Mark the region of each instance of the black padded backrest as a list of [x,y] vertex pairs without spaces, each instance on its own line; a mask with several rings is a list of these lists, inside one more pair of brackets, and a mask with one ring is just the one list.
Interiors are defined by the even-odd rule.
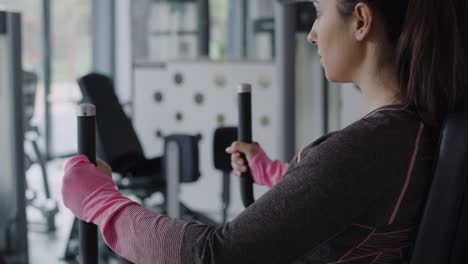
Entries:
[[97,151],[98,157],[109,163],[110,166],[117,172],[125,172],[127,168],[131,168],[137,159],[144,159],[144,155],[143,150],[136,133],[130,120],[125,113],[115,93],[113,82],[109,77],[100,74],[92,73],[78,79],[79,86],[83,95],[83,101],[89,103],[96,105],[97,114],[96,118],[97,134]]
[[235,141],[237,141],[238,137],[238,131],[237,127],[222,127],[215,130],[213,140],[213,153],[214,167],[218,170],[225,172],[232,172],[231,162],[231,158],[229,154],[224,150],[228,147]]
[[440,142],[439,156],[433,181],[422,220],[420,226],[417,239],[413,253],[411,264],[464,264],[468,263],[467,252],[468,254],[468,113],[455,113],[448,117],[443,127]]

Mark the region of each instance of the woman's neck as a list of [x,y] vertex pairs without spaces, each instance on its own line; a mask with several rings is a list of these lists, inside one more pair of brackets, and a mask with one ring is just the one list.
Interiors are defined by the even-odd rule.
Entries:
[[384,65],[368,64],[369,66],[363,69],[356,79],[355,84],[359,86],[365,97],[366,111],[368,113],[383,106],[397,104],[401,104],[401,102],[398,98],[399,90],[399,83],[396,68],[394,65],[388,64]]

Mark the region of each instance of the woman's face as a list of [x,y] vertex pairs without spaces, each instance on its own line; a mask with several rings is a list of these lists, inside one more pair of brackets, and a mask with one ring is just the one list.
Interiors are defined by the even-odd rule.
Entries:
[[321,63],[324,68],[328,81],[344,83],[353,81],[353,75],[358,67],[360,52],[353,34],[351,18],[345,18],[338,12],[337,3],[338,0],[313,0],[315,6],[317,10],[317,17],[307,39],[312,44],[317,45],[319,55],[321,59]]

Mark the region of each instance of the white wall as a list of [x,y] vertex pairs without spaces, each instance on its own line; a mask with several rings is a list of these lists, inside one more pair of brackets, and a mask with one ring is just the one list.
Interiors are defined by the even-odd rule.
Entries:
[[16,10],[20,10],[20,5],[17,1],[13,0],[0,0],[0,9]]
[[[218,213],[221,207],[221,173],[213,169],[213,147],[212,143],[214,130],[221,125],[216,121],[219,114],[223,115],[225,119],[224,126],[232,125],[237,126],[238,121],[237,92],[237,87],[239,83],[245,82],[253,84],[253,138],[259,142],[273,159],[280,157],[278,142],[283,139],[279,115],[282,110],[279,106],[281,101],[279,89],[275,84],[274,77],[275,68],[273,63],[245,62],[175,61],[159,67],[156,63],[136,66],[135,71],[135,110],[134,123],[141,141],[148,156],[162,155],[163,140],[156,137],[156,133],[159,129],[165,135],[174,133],[203,134],[203,139],[200,144],[200,166],[202,177],[198,182],[191,184],[185,184],[182,189],[182,200],[195,209]],[[233,177],[231,190],[232,196],[232,212],[237,213],[243,209],[239,192],[238,177]],[[181,86],[174,84],[174,77],[178,72],[184,76],[184,82]],[[203,105],[194,104],[194,96],[197,92],[205,97]],[[154,99],[155,92],[163,92],[163,103],[156,103]],[[175,120],[175,112],[180,112],[184,115],[184,119],[181,123]],[[216,85],[216,81],[219,76],[224,76],[225,84],[221,87]],[[257,197],[267,190],[263,187],[255,187]]]
[[[236,62],[216,62],[196,61],[178,61],[167,63],[142,63],[137,65],[134,71],[135,103],[134,123],[148,157],[162,155],[163,139],[155,137],[158,130],[165,134],[176,133],[203,134],[203,139],[200,145],[200,166],[202,177],[197,183],[184,184],[181,195],[183,201],[195,209],[218,214],[221,207],[221,174],[213,169],[212,134],[217,126],[216,117],[222,113],[225,117],[225,125],[237,125],[236,85],[241,82],[249,82],[254,85],[253,122],[254,139],[259,141],[272,159],[281,157],[278,146],[283,139],[278,117],[281,112],[279,91],[271,77],[272,87],[266,90],[258,86],[258,77],[262,77],[274,76],[274,63]],[[314,49],[304,45],[297,48],[302,57],[298,58],[298,66],[296,100],[296,151],[323,135],[323,111],[322,70]],[[342,128],[362,117],[364,107],[361,93],[352,85],[339,85],[335,84],[330,86],[332,96],[330,100],[332,109],[330,126],[333,130]],[[233,177],[231,188],[232,200],[231,218],[243,210],[239,193],[238,177]],[[226,77],[225,88],[215,88],[214,82],[218,73]],[[205,102],[202,107],[194,104],[193,97],[198,91],[205,96]],[[181,72],[184,77],[184,84],[180,86],[174,84],[174,75]],[[158,90],[163,93],[163,104],[156,104],[153,97]],[[184,114],[184,121],[179,123],[173,118],[178,110]],[[265,116],[269,118],[270,123],[269,127],[263,127],[260,123]],[[262,195],[267,189],[263,187],[256,187],[256,196]]]

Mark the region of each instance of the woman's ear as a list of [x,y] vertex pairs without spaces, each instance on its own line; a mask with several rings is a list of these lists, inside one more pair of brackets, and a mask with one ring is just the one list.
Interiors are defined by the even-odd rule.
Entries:
[[374,22],[374,16],[373,11],[368,4],[361,2],[355,6],[355,7],[353,15],[354,17],[353,29],[356,40],[361,41],[365,39],[369,34],[372,28],[372,26]]

